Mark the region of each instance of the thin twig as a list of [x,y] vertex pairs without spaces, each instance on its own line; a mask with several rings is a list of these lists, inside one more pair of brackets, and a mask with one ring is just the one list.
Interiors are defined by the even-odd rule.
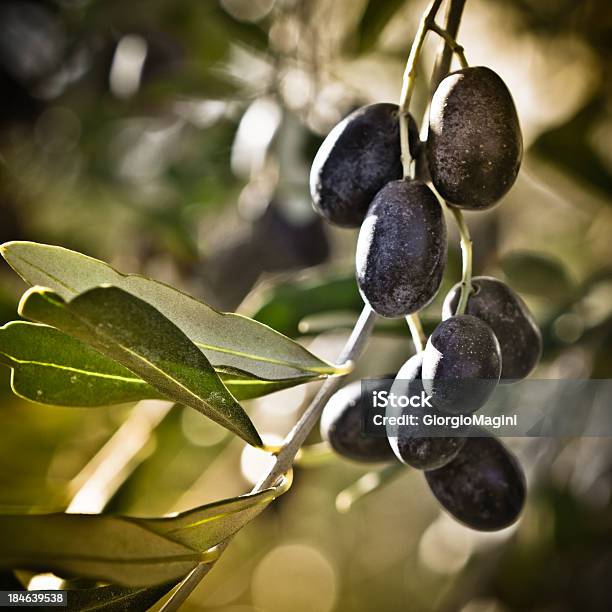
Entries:
[[472,290],[471,280],[472,276],[472,242],[469,230],[462,213],[460,209],[449,207],[456,221],[460,236],[460,240],[462,255],[462,276],[459,302],[458,303],[455,314],[460,315],[464,314],[469,296]]
[[[436,59],[430,83],[430,88],[433,93],[443,78],[447,75],[450,70],[453,52],[452,48],[448,44],[443,44]],[[445,24],[444,29],[452,39],[457,39],[458,30],[466,0],[449,0],[444,19]]]
[[71,501],[65,512],[94,514],[102,512],[112,497],[135,469],[142,459],[142,450],[150,439],[153,431],[166,416],[174,405],[173,401],[157,400],[143,400],[135,405],[127,419],[113,435],[70,483]]
[[[414,164],[409,145],[409,107],[416,82],[417,68],[419,59],[427,33],[435,23],[435,18],[443,0],[432,0],[423,14],[419,23],[410,51],[404,72],[399,103],[400,140],[401,152],[401,158],[404,176],[413,178]],[[412,338],[416,352],[423,352],[426,340],[418,312],[405,316]]]
[[[450,70],[453,52],[453,42],[455,46],[459,27],[466,0],[448,0],[444,28],[437,28],[441,31],[434,30],[444,38],[437,57],[431,80],[431,91],[433,92]],[[472,263],[472,242],[469,230],[461,210],[447,205],[455,219],[460,236],[462,255],[462,274],[460,298],[455,314],[464,314],[471,289]],[[467,65],[464,55],[459,55],[463,68]]]
[[355,482],[343,490],[337,495],[335,504],[338,512],[343,513],[348,513],[351,509],[355,502],[359,501],[371,493],[378,490],[404,472],[406,466],[398,462],[381,470],[368,472],[362,476]]
[[416,352],[419,353],[423,351],[427,341],[418,312],[405,317],[406,321],[408,325]]
[[460,45],[457,42],[445,29],[441,28],[434,22],[430,26],[430,30],[434,32],[444,39],[447,45],[457,56],[463,68],[468,68],[468,63],[464,52],[464,48]]
[[406,65],[404,72],[399,104],[400,135],[401,155],[404,177],[409,177],[411,173],[412,159],[409,147],[409,139],[408,116],[411,99],[415,88],[418,62],[421,51],[428,31],[443,0],[432,0],[423,14],[419,23]]

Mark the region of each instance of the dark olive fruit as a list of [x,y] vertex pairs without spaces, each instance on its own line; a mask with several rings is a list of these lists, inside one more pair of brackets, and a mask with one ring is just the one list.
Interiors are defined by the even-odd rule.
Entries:
[[524,505],[526,493],[526,486],[524,474],[516,458],[494,437],[470,437],[455,459],[443,467],[425,473],[426,479],[432,492],[444,509],[460,522],[473,529],[484,531],[495,531],[507,527],[516,521],[520,514]]
[[[438,431],[435,436],[426,435],[427,428],[421,425],[423,415],[436,413],[434,409],[419,406],[403,408],[402,413],[415,415],[419,420],[419,426],[387,427],[390,445],[397,458],[403,463],[416,469],[425,470],[437,469],[445,465],[455,457],[464,445],[466,437],[443,437]],[[424,390],[421,379],[423,354],[421,353],[413,356],[404,364],[398,373],[390,392],[397,395],[418,396]]]
[[379,314],[386,317],[399,317],[418,311],[433,299],[439,288],[446,260],[446,227],[441,207],[431,189],[421,182],[412,180],[400,180],[389,183],[378,192],[369,209],[360,231],[357,244],[356,261],[357,280],[360,292],[365,301]]
[[[320,429],[322,438],[327,441],[335,452],[342,456],[352,460],[363,462],[373,462],[394,461],[395,457],[386,437],[373,435],[364,433],[364,416],[368,408],[362,397],[361,381],[355,381],[339,390],[330,398],[321,416]],[[380,384],[373,382],[372,391],[380,390],[389,388],[389,380],[393,375],[380,380]]]
[[[502,358],[501,382],[524,379],[536,367],[542,352],[542,337],[535,321],[527,306],[518,294],[504,283],[494,278],[481,276],[472,278],[473,291],[469,296],[465,312],[480,319],[489,325],[499,341]],[[446,296],[443,307],[443,320],[451,317],[455,311],[460,297],[460,284],[456,284]]]
[[518,174],[523,150],[522,137],[517,114],[510,92],[500,77],[490,69],[483,67],[472,67],[453,72],[443,79],[435,92],[431,102],[427,146],[427,154],[432,182],[439,193],[448,203],[460,208],[471,209],[486,209],[495,204],[512,186]]
[[440,323],[428,340],[424,353],[422,375],[425,388],[433,397],[438,410],[455,414],[469,414],[483,406],[494,390],[499,380],[501,371],[501,353],[498,341],[490,326],[472,315],[462,315],[451,317]]
[[[379,103],[357,109],[333,128],[320,147],[313,161],[310,177],[310,187],[313,204],[316,211],[332,223],[346,227],[359,227],[374,196],[386,183],[403,177],[401,158],[399,128],[399,110],[397,104]],[[419,143],[418,130],[415,120],[409,116],[409,144],[412,155],[416,155]]]

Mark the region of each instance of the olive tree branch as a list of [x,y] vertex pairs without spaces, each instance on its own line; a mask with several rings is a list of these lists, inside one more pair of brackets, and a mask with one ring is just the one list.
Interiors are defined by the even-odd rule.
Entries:
[[[256,493],[275,485],[282,476],[289,471],[298,452],[318,420],[323,409],[330,398],[340,386],[346,374],[327,378],[299,420],[286,437],[276,456],[276,460],[267,473],[253,489],[251,493]],[[375,324],[376,314],[369,306],[365,305],[348,340],[338,358],[339,363],[354,362],[361,356]],[[177,586],[162,608],[162,612],[171,612],[177,610],[213,566],[214,563],[209,562],[200,564]],[[231,540],[230,537],[218,546],[219,557]]]
[[[316,424],[327,401],[340,386],[344,375],[329,378],[325,381],[302,416],[287,436],[276,456],[276,460],[268,472],[253,489],[254,493],[274,485],[291,467],[302,445],[310,432]],[[404,74],[399,107],[400,135],[401,153],[404,176],[410,176],[412,159],[409,148],[408,127],[408,115],[410,102],[416,82],[417,64],[427,32],[435,25],[434,20],[443,0],[432,0],[422,17],[411,49]],[[341,363],[355,360],[361,355],[374,326],[376,313],[366,304],[347,342],[338,359]],[[439,59],[437,67],[439,74],[447,74],[453,50],[448,43],[453,44],[465,0],[449,0],[445,30],[442,60]],[[162,608],[162,612],[171,612],[178,609],[212,567],[213,563],[198,565],[176,588]],[[425,339],[418,313],[406,316],[416,349],[419,351],[423,349]],[[218,546],[221,554],[231,540],[230,537]],[[447,46],[449,50],[448,60],[443,59]],[[468,235],[469,250],[463,253],[471,253],[471,242]],[[456,219],[462,218],[460,211],[455,212]],[[471,278],[471,257],[469,257],[469,274]],[[468,258],[464,255],[464,263]]]

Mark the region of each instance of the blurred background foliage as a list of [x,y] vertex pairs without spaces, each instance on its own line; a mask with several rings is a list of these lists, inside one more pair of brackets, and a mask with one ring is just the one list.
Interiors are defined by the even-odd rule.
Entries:
[[[325,227],[311,210],[307,185],[310,162],[323,136],[348,111],[367,102],[397,100],[405,58],[424,3],[419,0],[105,0],[2,1],[0,13],[0,240],[23,239],[59,244],[106,260],[124,272],[139,272],[178,286],[219,308],[246,313],[307,344],[316,353],[333,360],[361,306],[353,276],[354,231]],[[475,534],[440,514],[420,475],[410,470],[342,515],[335,510],[335,495],[365,473],[361,467],[341,460],[296,472],[296,486],[238,537],[186,606],[185,610],[268,611],[462,610],[468,612],[519,610],[612,610],[612,447],[606,439],[567,440],[509,440],[531,477],[530,503],[519,526],[496,535]],[[612,11],[607,0],[510,0],[504,3],[468,0],[459,36],[471,65],[485,64],[497,71],[512,90],[522,124],[527,152],[519,179],[503,203],[488,213],[467,214],[475,242],[475,272],[506,278],[527,299],[543,330],[546,351],[536,377],[609,378],[612,371],[612,89]],[[192,411],[155,405],[88,410],[44,407],[26,403],[10,395],[8,371],[1,371],[0,505],[5,509],[64,509],[98,462],[115,475],[107,495],[86,490],[84,507],[148,515],[182,509],[248,490],[267,460]],[[283,437],[315,390],[311,384],[247,403],[255,423],[270,443]],[[404,324],[382,320],[354,378],[396,371],[412,350]],[[424,313],[426,328],[435,325],[446,290],[460,277],[458,237],[451,229],[448,269],[438,298]],[[0,271],[0,319],[12,320],[23,286],[4,265]],[[427,80],[438,41],[428,41],[413,107],[420,120],[428,95]],[[131,442],[131,453],[104,455],[122,430]]]

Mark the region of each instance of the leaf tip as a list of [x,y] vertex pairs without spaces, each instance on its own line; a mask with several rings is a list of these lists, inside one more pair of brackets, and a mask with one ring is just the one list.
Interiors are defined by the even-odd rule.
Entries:
[[247,435],[243,437],[247,443],[256,448],[263,448],[264,444],[258,432],[250,420],[249,421],[251,425],[248,429]]
[[17,307],[17,311],[20,316],[24,318],[29,318],[27,314],[32,301],[38,298],[59,298],[55,292],[48,288],[37,285],[29,288],[22,296]]
[[14,241],[8,241],[0,244],[0,253],[6,260],[6,256],[10,250],[15,248],[26,243],[26,241],[12,240]]

